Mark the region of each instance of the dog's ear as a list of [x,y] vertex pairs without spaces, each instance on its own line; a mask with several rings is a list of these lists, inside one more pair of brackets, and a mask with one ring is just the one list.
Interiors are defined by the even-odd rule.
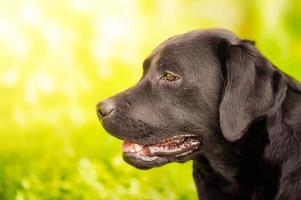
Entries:
[[280,105],[284,98],[287,87],[283,77],[283,74],[278,70],[265,58],[264,58],[256,48],[254,43],[247,40],[242,40],[237,44],[232,44],[226,40],[222,40],[218,48],[218,54],[220,61],[222,78],[224,83],[223,92],[219,109],[220,125],[223,136],[229,141],[234,142],[242,137],[253,121],[267,114]]

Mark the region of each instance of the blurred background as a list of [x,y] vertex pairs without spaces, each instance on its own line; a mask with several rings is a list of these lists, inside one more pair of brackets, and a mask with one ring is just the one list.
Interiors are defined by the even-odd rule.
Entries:
[[259,49],[276,65],[297,79],[301,81],[301,0],[222,0],[218,1],[204,0],[63,0],[47,1],[43,0],[0,0],[0,177],[0,200],[71,199],[197,199],[192,177],[191,162],[184,164],[170,164],[160,168],[147,171],[140,171],[124,163],[121,156],[121,142],[105,133],[97,119],[94,105],[100,100],[113,95],[131,86],[138,81],[142,72],[142,62],[152,49],[168,37],[195,29],[218,27],[230,29],[244,38],[255,40]]

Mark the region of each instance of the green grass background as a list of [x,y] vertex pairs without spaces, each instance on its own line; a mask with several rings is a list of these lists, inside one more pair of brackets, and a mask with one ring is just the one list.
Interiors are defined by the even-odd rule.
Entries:
[[191,161],[183,165],[174,163],[163,167],[146,171],[140,171],[124,163],[121,157],[121,142],[110,136],[101,128],[95,113],[95,104],[102,99],[113,95],[133,85],[141,77],[143,60],[155,46],[170,36],[199,28],[221,27],[230,29],[244,38],[256,40],[258,48],[279,67],[301,81],[301,0],[222,0],[218,1],[202,0],[138,0],[114,0],[110,1],[100,0],[83,1],[79,0],[50,1],[42,0],[13,0],[0,2],[0,127],[0,200],[79,199],[95,200],[104,199],[197,199],[196,192],[192,178]]

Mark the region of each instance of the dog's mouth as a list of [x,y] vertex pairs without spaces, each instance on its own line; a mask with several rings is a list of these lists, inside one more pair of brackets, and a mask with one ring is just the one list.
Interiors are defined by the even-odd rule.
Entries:
[[200,144],[200,140],[196,137],[191,135],[178,135],[160,141],[159,143],[148,145],[144,145],[129,141],[125,140],[123,144],[123,156],[126,162],[138,168],[146,169],[151,168],[155,166],[160,166],[164,164],[178,159],[180,162],[182,158],[193,153],[198,148]]

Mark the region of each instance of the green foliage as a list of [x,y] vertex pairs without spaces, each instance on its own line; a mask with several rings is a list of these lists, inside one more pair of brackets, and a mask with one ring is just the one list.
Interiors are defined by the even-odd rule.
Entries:
[[[195,199],[196,195],[191,175],[191,164],[184,165],[174,164],[160,168],[147,171],[141,171],[133,168],[124,163],[120,154],[120,142],[109,137],[103,133],[93,133],[93,130],[97,130],[96,124],[91,124],[83,128],[74,129],[72,134],[64,137],[52,135],[47,128],[39,128],[39,130],[26,134],[26,137],[10,136],[6,138],[13,142],[16,146],[8,151],[6,150],[5,155],[1,156],[0,169],[0,199],[112,199]],[[87,134],[87,130],[92,130],[92,133]],[[171,187],[175,188],[176,192],[169,189]],[[176,175],[178,179],[173,179]]]
[[121,142],[110,136],[101,128],[95,113],[95,104],[100,100],[115,94],[133,85],[140,79],[142,62],[155,46],[170,36],[198,28],[221,27],[230,29],[244,38],[256,40],[257,45],[262,52],[279,67],[301,81],[301,24],[301,5],[299,0],[283,1],[277,0],[273,1],[267,0],[244,1],[222,0],[217,3],[209,0],[165,1],[154,0],[132,1],[114,0],[110,1],[98,0],[82,1],[78,0],[54,1],[12,1],[0,1],[0,88],[1,92],[0,109],[0,200],[67,199],[81,199],[85,200],[110,199],[197,199],[196,192],[192,178],[191,161],[183,165],[174,163],[160,168],[146,171],[137,170],[123,162],[121,155]]

